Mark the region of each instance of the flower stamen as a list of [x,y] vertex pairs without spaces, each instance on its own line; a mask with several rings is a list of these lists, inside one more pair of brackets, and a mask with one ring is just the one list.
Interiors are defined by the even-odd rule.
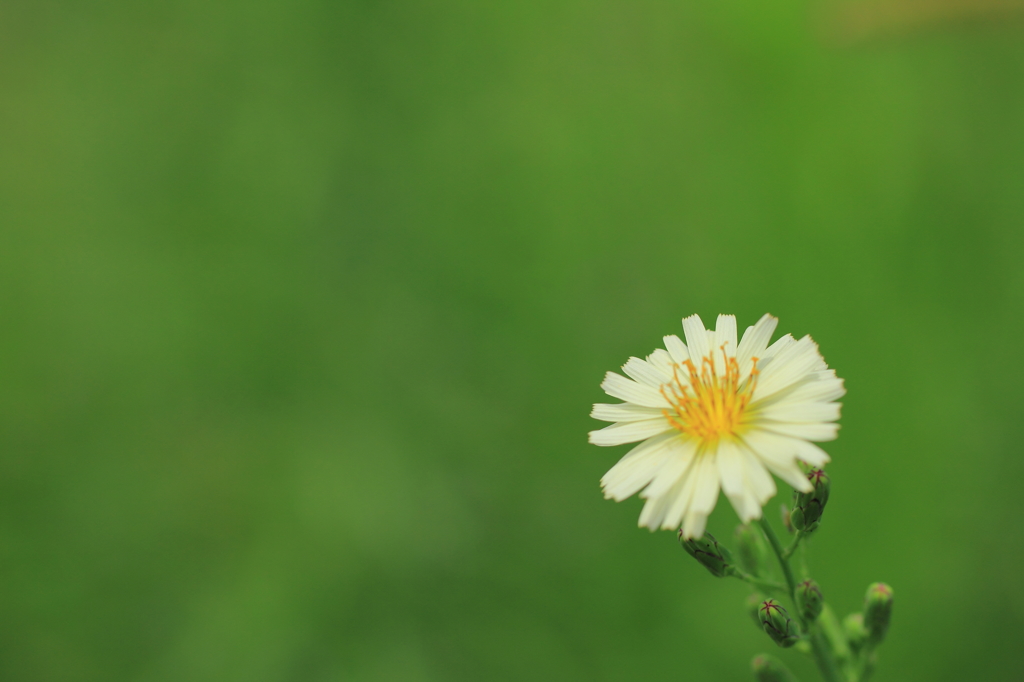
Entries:
[[[663,414],[670,424],[679,431],[707,442],[716,441],[719,437],[736,435],[744,423],[744,414],[755,390],[759,373],[757,366],[758,357],[750,358],[753,364],[749,378],[740,385],[740,368],[737,359],[728,355],[725,350],[726,343],[720,347],[723,359],[724,373],[719,376],[713,357],[709,355],[702,358],[699,371],[690,358],[681,363],[672,363],[673,373],[672,381],[660,387],[661,395],[671,404],[671,409],[663,409]],[[688,381],[684,381],[680,374],[685,365]]]

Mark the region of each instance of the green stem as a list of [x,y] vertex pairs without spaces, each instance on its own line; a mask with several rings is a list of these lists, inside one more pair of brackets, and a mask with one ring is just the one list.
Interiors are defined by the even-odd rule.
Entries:
[[762,516],[759,522],[764,533],[777,557],[783,572],[788,588],[789,595],[793,604],[795,604],[795,590],[796,584],[788,561],[788,557],[784,555],[784,551],[769,522]]
[[728,574],[750,584],[767,593],[772,594],[785,592],[786,587],[778,583],[761,579],[746,573],[732,565]]
[[812,623],[811,640],[814,657],[823,675],[828,682],[841,682],[842,678],[827,642],[823,641],[822,634],[817,624]]
[[848,644],[840,622],[831,607],[826,602],[818,619],[818,623],[829,644],[836,658],[841,665],[849,666],[854,658]]
[[793,554],[802,541],[807,535],[806,531],[798,530],[791,544],[785,549],[783,554],[786,559],[789,559]]
[[810,578],[807,559],[807,543],[802,543],[799,548],[799,565],[802,579],[808,579]]
[[872,661],[877,644],[870,643],[866,643],[860,653],[855,668],[855,675],[854,679],[858,682],[867,682],[873,671],[874,666]]
[[[827,682],[842,682],[830,649],[823,640],[817,626],[813,623],[807,623],[800,613],[796,613],[808,634],[814,657],[823,676]],[[796,585],[787,555],[769,522],[763,516],[759,523],[780,564],[787,583],[791,604],[795,607],[795,593]]]

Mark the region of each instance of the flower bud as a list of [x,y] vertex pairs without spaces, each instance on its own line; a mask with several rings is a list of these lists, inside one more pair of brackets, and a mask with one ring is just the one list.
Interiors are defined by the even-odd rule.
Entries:
[[853,653],[857,654],[867,640],[868,633],[865,627],[862,613],[851,613],[843,620],[843,630]]
[[744,524],[737,526],[735,534],[737,560],[740,567],[745,571],[755,576],[764,575],[769,564],[770,550],[766,541],[760,529],[751,524]]
[[683,539],[681,530],[679,536],[684,549],[700,563],[706,567],[715,577],[722,577],[728,575],[733,562],[730,551],[723,546],[709,533],[705,532],[703,537],[694,539]]
[[892,610],[893,598],[893,592],[891,587],[884,583],[873,583],[868,589],[865,599],[865,607],[863,621],[869,640],[876,645],[883,640],[888,629]]
[[797,607],[802,617],[809,622],[816,620],[821,613],[824,603],[823,597],[820,588],[816,582],[812,580],[806,580],[797,585],[795,597]]
[[794,504],[790,517],[791,524],[798,530],[809,532],[817,528],[818,522],[830,495],[830,480],[827,474],[821,469],[813,469],[806,475],[813,487],[813,491],[805,493],[797,491],[794,492]]
[[788,616],[787,611],[774,600],[770,599],[761,603],[759,610],[759,618],[764,630],[779,646],[784,648],[792,646],[799,640],[800,636],[799,624]]
[[779,661],[775,658],[765,654],[762,654],[755,657],[752,661],[751,665],[755,680],[758,682],[796,682],[796,679],[790,671]]

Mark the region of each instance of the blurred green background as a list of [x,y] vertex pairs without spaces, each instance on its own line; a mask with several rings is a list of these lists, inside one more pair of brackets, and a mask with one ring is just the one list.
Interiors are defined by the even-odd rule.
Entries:
[[[748,622],[739,581],[717,581],[680,550],[672,533],[636,529],[641,501],[605,502],[597,480],[628,448],[594,448],[585,439],[603,373],[650,351],[689,314],[737,313],[742,328],[768,310],[781,318],[780,332],[811,333],[848,386],[840,439],[829,446],[834,495],[811,557],[815,577],[841,614],[858,608],[868,582],[884,579],[896,588],[895,621],[875,680],[1010,680],[1024,667],[1022,342],[1024,318],[1024,24],[1006,3],[934,0],[535,2],[76,2],[7,0],[0,16],[0,679],[18,681],[748,680],[751,656],[775,647]],[[729,537],[736,516],[722,499],[709,528]],[[817,674],[793,652],[780,653],[808,681]]]

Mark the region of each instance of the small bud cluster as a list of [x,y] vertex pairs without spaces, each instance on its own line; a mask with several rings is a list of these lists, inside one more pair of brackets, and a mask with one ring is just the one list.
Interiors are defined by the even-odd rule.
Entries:
[[827,474],[821,469],[813,469],[806,475],[813,487],[812,491],[806,493],[794,491],[794,504],[789,517],[790,523],[794,529],[806,532],[811,532],[817,529],[825,506],[827,504],[830,492],[830,480]]
[[868,648],[873,648],[882,643],[887,633],[891,617],[893,601],[893,592],[891,587],[884,583],[874,583],[869,586],[865,598],[865,607],[863,613],[854,613],[847,616],[843,623],[843,627],[851,648],[856,652]]
[[[823,670],[850,682],[863,682],[871,673],[877,658],[876,649],[886,636],[891,618],[893,598],[892,588],[883,583],[873,583],[867,590],[863,611],[848,615],[841,623],[825,602],[822,590],[817,582],[808,578],[797,584],[789,561],[790,557],[819,525],[830,494],[830,478],[820,469],[812,469],[806,475],[813,488],[808,492],[795,492],[791,509],[783,507],[783,523],[794,536],[789,547],[785,549],[766,521],[738,526],[735,533],[735,555],[707,531],[701,538],[685,539],[680,531],[679,539],[684,550],[716,577],[737,577],[765,593],[757,592],[748,597],[746,608],[753,621],[781,648],[794,647],[805,654],[813,651]],[[770,656],[760,655],[752,661],[752,671],[757,682],[795,682],[795,678],[781,662]],[[771,570],[773,554],[778,560],[786,581],[783,585]],[[788,594],[792,601],[793,615],[772,595]]]

